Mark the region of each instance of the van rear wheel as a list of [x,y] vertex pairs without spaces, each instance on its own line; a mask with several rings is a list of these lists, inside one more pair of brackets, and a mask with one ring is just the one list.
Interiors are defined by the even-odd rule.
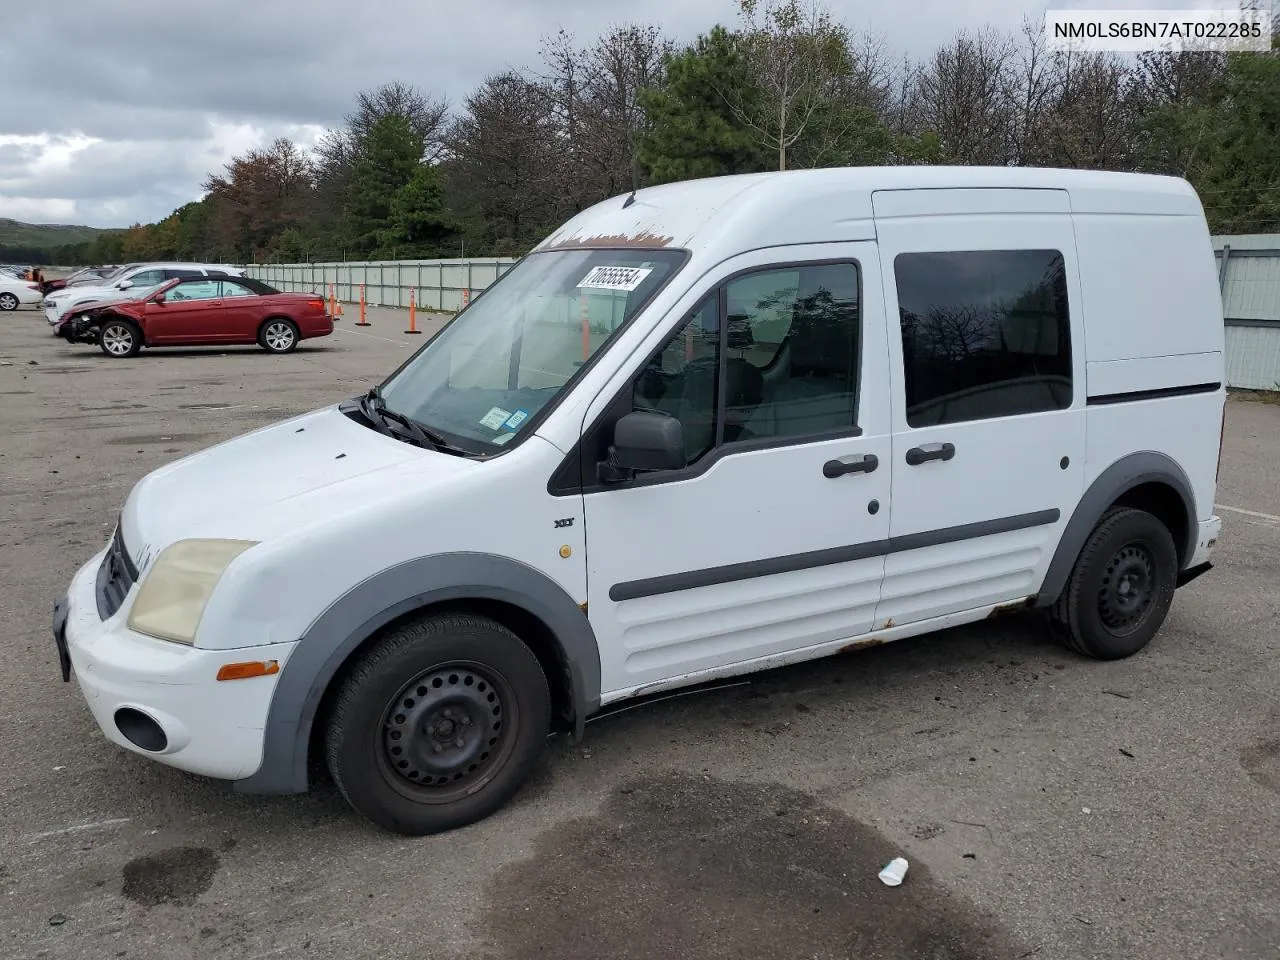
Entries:
[[358,661],[338,690],[327,728],[326,755],[331,775],[350,806],[373,823],[399,834],[415,836],[450,830],[483,819],[504,805],[520,788],[544,748],[550,725],[550,693],[539,660],[519,638],[500,624],[481,616],[450,614],[413,620],[390,631]]
[[1107,660],[1127,658],[1145,647],[1163,624],[1171,605],[1176,584],[1178,561],[1175,544],[1168,528],[1150,512],[1122,506],[1106,513],[1084,545],[1067,585],[1051,613],[1056,635],[1065,645],[1086,656]]

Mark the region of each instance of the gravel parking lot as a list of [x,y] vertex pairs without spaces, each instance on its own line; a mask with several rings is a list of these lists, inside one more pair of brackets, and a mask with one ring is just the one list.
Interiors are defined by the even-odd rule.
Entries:
[[[774,672],[742,685],[633,708],[591,723],[584,744],[555,743],[531,784],[498,816],[456,833],[414,841],[383,834],[355,819],[328,783],[302,798],[253,798],[125,753],[101,738],[76,688],[59,680],[49,609],[74,570],[105,541],[127,489],[147,471],[199,447],[368,389],[426,339],[404,335],[404,312],[370,309],[371,328],[353,328],[350,306],[336,334],[278,358],[255,348],[154,351],[124,362],[54,339],[36,311],[0,315],[0,656],[0,907],[0,956],[20,958],[626,958],[964,958],[1259,958],[1280,956],[1280,669],[1280,405],[1232,401],[1219,498],[1225,525],[1215,570],[1179,593],[1170,621],[1150,648],[1127,662],[1096,664],[1049,645],[1034,621],[1000,620]],[[882,887],[875,873],[898,853],[912,862],[903,887]]]

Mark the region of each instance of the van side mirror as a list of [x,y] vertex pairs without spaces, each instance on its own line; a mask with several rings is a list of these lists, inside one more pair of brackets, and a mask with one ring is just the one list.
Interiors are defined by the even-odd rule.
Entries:
[[614,429],[614,441],[610,448],[608,461],[600,465],[601,480],[616,481],[626,479],[636,471],[680,469],[688,464],[684,446],[682,425],[678,419],[661,413],[649,411],[634,411],[619,418]]

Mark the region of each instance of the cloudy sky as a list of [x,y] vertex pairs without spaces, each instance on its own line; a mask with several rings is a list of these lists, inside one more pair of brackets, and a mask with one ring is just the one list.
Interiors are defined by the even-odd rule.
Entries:
[[[228,0],[198,4],[191,0],[59,0],[57,4],[14,2],[0,16],[0,61],[5,95],[0,100],[0,216],[30,221],[116,226],[156,220],[201,194],[201,181],[233,156],[282,134],[308,145],[349,111],[354,93],[397,78],[458,103],[488,72],[535,63],[540,37],[563,27],[588,40],[613,23],[639,21],[661,24],[669,36],[687,41],[716,22],[734,22],[735,0],[649,0],[641,5],[614,0]],[[853,28],[878,34],[896,53],[923,56],[963,26],[1016,27],[1025,14],[1040,18],[1047,3],[1028,0],[829,0],[829,8]],[[1187,7],[1187,0],[1130,0],[1126,2],[1058,0],[1052,6]]]

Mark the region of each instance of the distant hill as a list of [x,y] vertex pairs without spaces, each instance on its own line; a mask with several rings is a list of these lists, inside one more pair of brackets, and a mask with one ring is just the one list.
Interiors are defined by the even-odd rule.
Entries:
[[0,218],[0,247],[12,247],[48,249],[66,245],[92,241],[100,235],[109,231],[82,225],[32,224],[4,218]]

